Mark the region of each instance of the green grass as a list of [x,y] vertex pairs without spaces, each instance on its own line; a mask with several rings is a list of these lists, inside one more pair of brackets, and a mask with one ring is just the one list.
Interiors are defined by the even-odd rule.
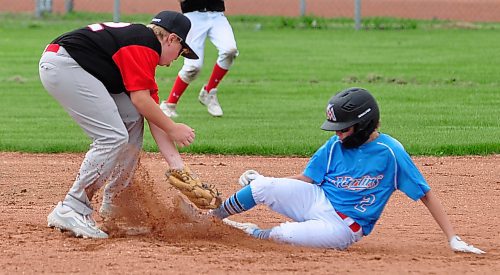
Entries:
[[[240,53],[233,67],[221,84],[219,98],[225,113],[223,118],[212,118],[197,100],[198,91],[208,77],[217,55],[211,43],[207,45],[205,65],[200,77],[191,85],[181,99],[178,109],[181,116],[178,120],[196,129],[197,137],[194,143],[182,151],[192,153],[309,156],[332,134],[320,130],[326,102],[338,90],[352,86],[362,86],[373,92],[381,107],[382,131],[399,139],[412,155],[459,155],[500,153],[500,69],[497,62],[500,60],[498,26],[491,24],[478,24],[471,28],[458,28],[451,22],[381,19],[365,20],[364,31],[352,31],[352,22],[346,19],[251,17],[231,17]],[[113,16],[81,13],[36,20],[27,15],[0,15],[0,151],[47,152],[85,152],[91,142],[57,103],[44,90],[39,80],[37,63],[44,46],[59,34],[90,23],[110,20]],[[157,80],[162,98],[167,96],[182,62],[178,60],[171,68],[158,68]],[[149,15],[125,16],[122,21],[147,22]],[[150,151],[158,150],[151,136],[147,132],[144,149]]]

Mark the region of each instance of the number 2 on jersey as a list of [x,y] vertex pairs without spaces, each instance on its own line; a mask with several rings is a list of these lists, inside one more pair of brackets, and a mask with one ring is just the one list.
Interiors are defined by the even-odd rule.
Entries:
[[364,196],[362,200],[354,207],[355,209],[361,212],[365,212],[366,211],[366,207],[372,205],[375,201],[376,198],[375,195],[371,194],[367,196]]

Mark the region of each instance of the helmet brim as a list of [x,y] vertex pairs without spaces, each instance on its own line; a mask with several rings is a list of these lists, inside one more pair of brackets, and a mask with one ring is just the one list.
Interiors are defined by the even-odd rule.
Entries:
[[322,124],[321,129],[327,131],[338,131],[352,126],[356,123],[354,122],[333,122],[328,120],[324,120],[326,121]]

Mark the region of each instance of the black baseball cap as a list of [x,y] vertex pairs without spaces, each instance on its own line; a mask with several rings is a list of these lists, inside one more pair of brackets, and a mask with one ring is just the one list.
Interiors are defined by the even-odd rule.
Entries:
[[177,35],[181,40],[181,44],[184,48],[189,50],[181,55],[184,57],[190,59],[200,59],[197,55],[189,46],[186,42],[186,39],[191,27],[191,23],[189,19],[184,15],[178,12],[172,11],[161,11],[152,19],[151,24],[157,25],[163,28],[169,32]]

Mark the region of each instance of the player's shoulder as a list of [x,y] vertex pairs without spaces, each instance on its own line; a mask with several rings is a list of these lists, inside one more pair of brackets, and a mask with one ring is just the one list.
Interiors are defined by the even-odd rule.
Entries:
[[150,28],[143,24],[137,23],[131,23],[128,27],[129,35],[132,36],[135,34],[135,35],[140,36],[151,36],[151,34],[155,34],[154,33],[151,28]]
[[375,144],[378,146],[383,146],[393,151],[405,151],[404,147],[401,142],[400,142],[395,138],[389,135],[388,134],[380,133],[379,137],[375,140]]
[[318,150],[331,150],[333,146],[338,145],[340,146],[340,140],[337,135],[333,135],[327,140],[326,140],[323,144]]
[[340,140],[338,136],[336,135],[334,135],[328,139],[325,144],[326,145],[332,146],[336,144],[339,144],[340,146]]
[[133,23],[129,27],[125,34],[126,39],[127,43],[134,45],[140,45],[145,46],[161,51],[161,45],[155,35],[152,29],[143,24]]

